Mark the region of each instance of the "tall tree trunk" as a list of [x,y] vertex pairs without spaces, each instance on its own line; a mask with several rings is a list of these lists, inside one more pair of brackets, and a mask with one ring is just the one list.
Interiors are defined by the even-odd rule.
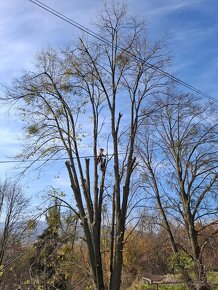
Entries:
[[115,249],[113,269],[112,278],[110,282],[110,290],[119,290],[121,285],[121,277],[123,261],[123,243],[125,226],[121,221],[120,227],[119,225],[117,237],[115,244]]
[[197,279],[197,286],[199,290],[209,290],[210,288],[209,284],[208,284],[206,272],[203,263],[200,251],[199,243],[198,242],[197,233],[194,226],[193,218],[191,217],[189,228],[189,233],[191,245],[195,263],[195,271]]

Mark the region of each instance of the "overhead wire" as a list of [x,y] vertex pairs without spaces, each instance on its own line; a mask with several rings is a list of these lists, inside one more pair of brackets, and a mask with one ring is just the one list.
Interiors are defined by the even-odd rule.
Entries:
[[162,74],[166,77],[177,83],[198,94],[214,101],[218,101],[218,99],[213,97],[210,95],[197,88],[192,85],[173,75],[160,68],[155,65],[152,64],[140,57],[129,51],[124,50],[123,48],[118,45],[112,45],[111,42],[104,37],[99,35],[92,30],[87,28],[88,27],[84,26],[70,18],[61,13],[47,5],[37,0],[29,0],[29,1],[57,17],[80,30],[106,44],[112,46],[112,47],[122,51],[122,52],[147,65],[147,67],[152,69]]
[[[69,160],[69,158],[65,157],[60,157],[58,158],[41,159],[34,160],[34,159],[15,160],[0,160],[0,164],[14,163],[18,163],[35,162],[33,161],[38,162],[54,161]],[[77,157],[75,156],[71,158],[74,159],[78,159],[76,158],[82,159],[91,158],[95,158],[95,156],[93,155],[87,155],[85,156],[81,156]],[[109,154],[105,154],[106,157],[111,157],[115,154],[113,153]],[[118,156],[127,154],[125,153],[127,152],[122,152],[118,153]]]

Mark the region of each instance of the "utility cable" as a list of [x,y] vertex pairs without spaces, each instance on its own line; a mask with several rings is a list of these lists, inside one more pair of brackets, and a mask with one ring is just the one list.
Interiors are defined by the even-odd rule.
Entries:
[[37,0],[29,0],[29,1],[38,6],[57,17],[80,30],[104,43],[113,47],[133,58],[147,65],[147,67],[152,69],[162,74],[166,77],[181,85],[194,92],[202,96],[212,100],[214,101],[218,101],[218,99],[213,97],[206,93],[200,90],[188,83],[179,78],[176,77],[162,69],[156,66],[128,51],[126,51],[121,47],[117,45],[113,46],[110,41],[94,32],[95,31],[91,30],[68,17],[47,5]]
[[[0,160],[0,164],[14,163],[18,163],[35,162],[39,162],[54,161],[69,160],[69,157],[58,157],[60,158],[40,159],[36,160],[32,159],[16,160]],[[82,159],[91,158],[95,158],[95,156],[93,155],[87,155],[85,156],[81,156],[77,157],[75,156],[71,158],[74,159],[78,159],[76,158]],[[106,157],[110,157],[114,156],[114,153],[110,154],[105,154]],[[127,152],[122,152],[118,153],[118,156],[127,154],[125,153]]]

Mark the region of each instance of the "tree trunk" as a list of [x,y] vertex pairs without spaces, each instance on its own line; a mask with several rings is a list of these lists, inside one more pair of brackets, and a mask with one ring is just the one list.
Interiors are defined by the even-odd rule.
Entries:
[[123,248],[124,230],[124,226],[122,225],[119,230],[119,234],[120,233],[117,237],[115,248],[116,249],[114,257],[114,264],[112,276],[110,283],[110,290],[119,290],[121,285],[121,277],[123,261]]
[[202,290],[206,290],[210,289],[210,286],[208,285],[206,272],[204,266],[203,267],[203,262],[201,257],[199,244],[198,242],[197,233],[194,224],[193,217],[190,212],[188,216],[188,223],[189,221],[188,228],[189,236],[192,248],[193,256],[194,256],[195,268],[195,272],[197,279],[197,289]]

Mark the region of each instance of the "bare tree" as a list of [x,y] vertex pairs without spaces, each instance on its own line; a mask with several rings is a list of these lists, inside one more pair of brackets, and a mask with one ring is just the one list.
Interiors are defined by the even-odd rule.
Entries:
[[[215,113],[215,104],[206,104],[188,95],[178,95],[170,93],[166,97],[158,98],[155,104],[157,110],[149,119],[144,129],[144,134],[138,138],[138,152],[140,157],[142,169],[145,175],[144,182],[146,190],[155,200],[156,206],[159,211],[162,223],[168,233],[169,238],[174,254],[175,261],[180,270],[189,289],[209,289],[202,255],[205,247],[211,240],[213,235],[218,234],[217,226],[215,226],[214,231],[202,239],[202,231],[213,224],[217,225],[217,199],[216,195],[218,183],[218,177],[217,168],[218,162],[217,139],[217,117]],[[184,237],[179,236],[174,228],[176,227],[180,230],[184,228]],[[194,282],[189,273],[191,268],[194,272],[197,283]],[[184,262],[184,256],[189,258],[189,263]]]
[[22,190],[18,185],[13,183],[6,180],[6,181],[0,184],[0,212],[1,222],[3,225],[0,235],[0,265],[2,265],[7,251],[10,240],[17,232],[17,230],[21,225],[24,213],[28,204],[28,200],[24,196]]
[[[26,73],[7,90],[7,98],[21,102],[21,115],[27,122],[27,143],[24,151],[19,157],[24,158],[35,158],[33,164],[39,159],[45,158],[46,163],[55,156],[66,156],[70,159],[65,163],[69,177],[76,204],[77,209],[73,209],[81,220],[88,249],[91,271],[97,289],[104,289],[107,283],[112,290],[120,289],[125,231],[132,176],[137,165],[134,153],[136,137],[142,120],[141,108],[147,97],[159,92],[165,83],[165,79],[159,72],[152,69],[148,62],[161,68],[169,61],[164,52],[164,45],[161,41],[153,44],[148,42],[144,22],[127,17],[126,8],[122,5],[106,4],[99,18],[98,25],[99,35],[104,35],[104,40],[99,39],[95,41],[80,37],[78,43],[61,51],[50,50],[39,53],[34,71]],[[104,203],[112,207],[107,210],[111,215],[110,268],[109,273],[103,273],[104,266],[101,249],[102,211]],[[91,155],[94,157],[82,159],[83,155]]]

